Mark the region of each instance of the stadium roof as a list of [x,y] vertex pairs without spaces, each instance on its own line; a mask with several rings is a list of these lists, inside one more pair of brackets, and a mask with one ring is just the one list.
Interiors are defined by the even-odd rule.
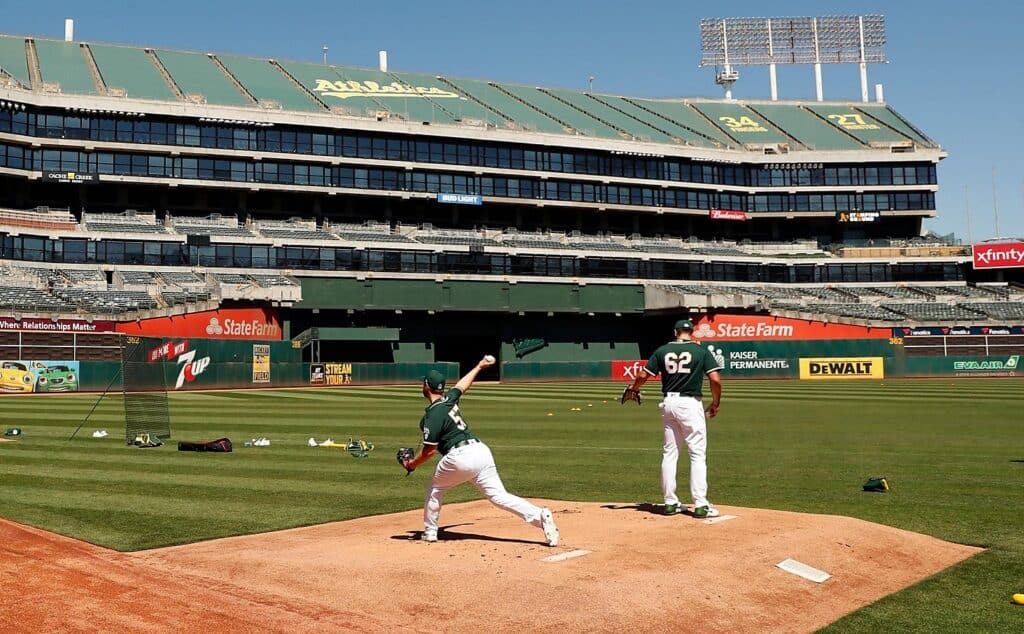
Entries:
[[636,141],[683,148],[763,151],[770,146],[773,154],[804,150],[831,152],[875,150],[895,151],[921,149],[939,150],[939,146],[887,105],[879,103],[734,101],[639,98],[413,73],[229,55],[0,35],[0,85],[9,96],[25,90],[37,97],[72,96],[86,109],[91,101],[120,100],[125,110],[143,110],[146,103],[232,108],[236,112],[314,114],[354,117],[372,122],[385,120],[480,129],[519,131],[617,141]]

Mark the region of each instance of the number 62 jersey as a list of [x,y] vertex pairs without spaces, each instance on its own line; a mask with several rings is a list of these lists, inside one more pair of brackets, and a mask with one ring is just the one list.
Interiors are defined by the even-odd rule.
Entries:
[[676,340],[657,348],[648,361],[644,369],[650,376],[661,375],[663,393],[678,393],[684,396],[690,396],[700,399],[702,395],[702,387],[705,375],[722,369],[722,364],[705,348],[698,343],[690,340]]
[[465,421],[462,417],[458,403],[462,395],[462,391],[456,387],[451,389],[441,398],[436,400],[426,408],[425,413],[420,422],[420,429],[422,433],[424,445],[436,445],[441,454],[446,454],[454,445],[467,440],[478,440],[469,430]]

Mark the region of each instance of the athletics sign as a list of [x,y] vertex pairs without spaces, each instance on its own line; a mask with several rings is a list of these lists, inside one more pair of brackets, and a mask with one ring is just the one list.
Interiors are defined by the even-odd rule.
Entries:
[[1011,242],[1009,243],[979,244],[972,246],[973,260],[973,269],[1013,268],[1018,267],[1024,267],[1024,242]]

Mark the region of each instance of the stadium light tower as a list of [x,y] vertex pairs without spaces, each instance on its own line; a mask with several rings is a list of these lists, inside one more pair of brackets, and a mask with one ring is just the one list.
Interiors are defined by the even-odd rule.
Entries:
[[739,76],[737,65],[769,65],[771,99],[778,100],[776,64],[813,64],[817,101],[823,101],[822,64],[859,63],[862,101],[868,102],[867,63],[885,63],[885,21],[882,15],[858,16],[788,17],[770,18],[710,18],[700,20],[701,50],[700,66],[712,66],[723,69],[716,73],[716,83],[725,87],[727,100],[732,98],[731,88]]

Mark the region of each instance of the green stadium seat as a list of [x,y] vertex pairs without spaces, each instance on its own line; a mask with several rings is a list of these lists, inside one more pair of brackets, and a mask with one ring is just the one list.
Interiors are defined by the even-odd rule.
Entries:
[[39,62],[41,76],[44,83],[58,83],[62,93],[91,94],[99,94],[83,51],[79,43],[51,40],[35,39],[34,42]]
[[842,105],[809,105],[805,108],[813,112],[826,121],[847,133],[866,145],[875,144],[906,144],[912,140],[908,137],[895,131],[886,125],[881,123],[865,113],[858,111],[853,107]]
[[184,95],[201,95],[208,104],[235,106],[251,106],[251,103],[210,59],[206,54],[165,50],[159,49],[154,52]]
[[736,146],[736,141],[711,124],[688,104],[681,101],[671,101],[631,98],[624,99],[645,110],[652,112],[661,118],[666,119],[685,129],[695,132],[699,136],[698,141],[703,140],[702,145],[723,147]]
[[592,98],[597,100],[651,126],[663,131],[673,138],[679,140],[688,145],[701,146],[720,146],[721,144],[715,142],[691,129],[656,114],[646,109],[624,97],[605,95],[593,95]]
[[737,103],[713,102],[694,102],[690,104],[725,133],[743,144],[792,144],[793,139],[780,132],[773,124],[757,113]]
[[463,93],[485,104],[489,107],[500,112],[514,122],[515,126],[522,129],[545,133],[565,134],[566,130],[561,124],[530,107],[504,93],[485,81],[449,78],[444,79]]
[[118,46],[100,45],[88,45],[102,77],[107,87],[125,89],[127,97],[163,100],[175,100],[176,96],[143,49]]
[[863,144],[830,124],[823,121],[813,113],[797,105],[769,104],[750,104],[750,109],[771,122],[808,148],[818,150],[850,150],[865,149]]
[[25,47],[25,37],[0,36],[0,70],[17,80],[25,88],[31,87],[31,80],[28,72],[27,57]]
[[616,139],[624,139],[624,135],[610,126],[605,124],[566,104],[536,88],[509,84],[501,84],[495,83],[494,85],[554,119],[563,123],[582,135]]
[[435,77],[426,74],[402,72],[389,73],[405,85],[417,87],[424,87],[444,93],[458,94],[458,98],[428,96],[430,100],[435,101],[458,120],[474,119],[487,122],[498,127],[504,127],[505,120],[501,116],[471,100]]
[[889,106],[878,104],[857,104],[855,109],[865,113],[871,117],[913,140],[924,147],[937,147],[936,143],[922,134]]
[[607,103],[583,93],[557,89],[543,89],[543,91],[561,100],[599,120],[639,140],[669,143],[677,143],[676,138],[655,125],[637,119],[616,109]]
[[260,102],[276,102],[285,110],[308,112],[320,112],[324,110],[267,60],[225,55],[215,56],[233,76]]
[[[348,67],[331,67],[336,75],[335,81],[340,83],[336,88],[337,95],[328,95],[320,97],[329,101],[332,106],[338,105],[355,114],[364,113],[371,115],[376,111],[386,111],[411,121],[452,124],[456,121],[456,116],[445,109],[449,101],[456,101],[461,98],[448,87],[436,88],[434,97],[425,96],[421,93],[415,93],[410,96],[402,96],[403,82],[399,81],[394,75],[377,70]],[[422,87],[430,91],[431,87],[415,84]]]

